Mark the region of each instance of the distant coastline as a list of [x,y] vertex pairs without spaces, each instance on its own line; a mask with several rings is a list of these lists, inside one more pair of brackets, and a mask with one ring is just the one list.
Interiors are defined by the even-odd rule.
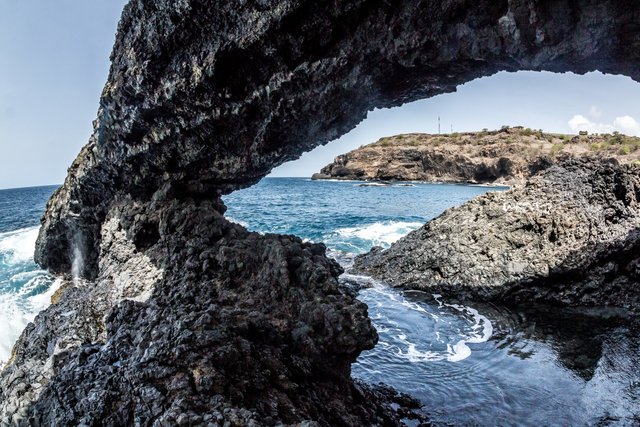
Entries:
[[497,186],[511,186],[523,184],[533,175],[567,157],[582,157],[609,158],[623,164],[640,162],[640,138],[623,135],[618,133],[591,135],[584,133],[576,135],[553,134],[521,127],[504,127],[499,130],[436,135],[415,133],[386,137],[337,157],[334,161],[312,176],[313,180],[346,180],[376,182],[407,182],[446,183]]

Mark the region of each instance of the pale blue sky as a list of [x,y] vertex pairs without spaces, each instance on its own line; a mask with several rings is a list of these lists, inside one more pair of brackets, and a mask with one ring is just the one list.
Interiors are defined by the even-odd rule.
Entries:
[[[0,0],[0,188],[4,188],[61,183],[71,162],[88,139],[98,106],[98,99],[108,73],[108,58],[124,0]],[[403,132],[437,132],[437,117],[441,115],[442,131],[467,131],[498,128],[503,125],[523,125],[548,131],[574,133],[581,128],[596,131],[620,130],[626,133],[640,135],[640,85],[627,78],[593,73],[586,75],[539,73],[500,74],[461,86],[457,93],[443,95],[389,110],[376,110],[354,130],[337,141],[306,154],[299,160],[282,166],[273,172],[273,176],[308,176],[342,153],[385,136]]]

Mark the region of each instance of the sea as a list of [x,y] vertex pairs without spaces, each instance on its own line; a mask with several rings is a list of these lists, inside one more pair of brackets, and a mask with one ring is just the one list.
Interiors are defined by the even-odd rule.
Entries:
[[[294,234],[308,241],[325,243],[329,256],[336,259],[347,271],[340,279],[346,284],[362,285],[357,297],[366,304],[380,339],[375,349],[362,353],[352,368],[352,376],[372,384],[387,384],[420,400],[434,425],[541,426],[640,425],[640,324],[633,314],[619,310],[536,307],[509,309],[489,304],[466,304],[424,292],[395,289],[370,278],[353,274],[349,269],[355,255],[367,252],[374,246],[386,247],[448,209],[490,191],[501,191],[505,188],[464,185],[412,183],[385,184],[350,181],[313,181],[303,178],[266,178],[254,186],[224,197],[228,218],[256,232]],[[55,186],[0,191],[0,361],[8,361],[14,343],[23,329],[49,302],[59,283],[33,263],[33,251],[44,206]]]

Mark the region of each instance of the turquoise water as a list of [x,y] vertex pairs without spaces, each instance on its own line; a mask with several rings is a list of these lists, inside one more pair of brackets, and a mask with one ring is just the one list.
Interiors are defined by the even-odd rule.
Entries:
[[[255,231],[296,234],[304,239],[327,244],[329,254],[348,270],[341,279],[345,284],[365,285],[358,297],[369,306],[369,313],[380,335],[380,341],[374,350],[363,353],[353,367],[354,376],[371,383],[386,383],[421,400],[435,425],[640,425],[640,329],[635,317],[616,311],[585,311],[545,308],[514,310],[479,304],[465,305],[425,293],[391,289],[383,284],[348,272],[354,254],[366,252],[374,245],[387,246],[405,234],[447,209],[486,192],[500,190],[474,186],[413,184],[409,185],[371,186],[356,182],[311,181],[304,179],[272,178],[224,198],[228,208],[227,217]],[[6,360],[13,343],[26,324],[47,304],[57,283],[33,263],[32,254],[41,213],[54,187],[0,191],[0,360]]]

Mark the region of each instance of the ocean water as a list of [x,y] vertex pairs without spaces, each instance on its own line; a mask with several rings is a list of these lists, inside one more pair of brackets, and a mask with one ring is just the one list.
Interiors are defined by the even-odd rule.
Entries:
[[254,231],[296,234],[305,239],[326,244],[331,255],[347,270],[341,280],[368,285],[359,292],[359,299],[368,305],[370,316],[380,336],[379,344],[372,350],[363,353],[353,367],[353,376],[371,383],[386,383],[421,400],[435,425],[532,426],[640,425],[640,328],[634,316],[613,310],[594,310],[586,311],[539,307],[535,309],[516,311],[485,304],[464,305],[422,292],[397,290],[366,277],[351,275],[348,271],[354,255],[366,252],[376,245],[387,247],[399,238],[447,209],[486,192],[500,189],[474,186],[426,184],[375,186],[354,182],[274,178],[265,180],[251,188],[236,192],[226,197],[227,215]]
[[[614,310],[596,310],[586,311],[538,307],[534,309],[511,310],[491,305],[476,304],[466,305],[431,294],[393,289],[370,278],[348,273],[353,257],[377,245],[385,247],[447,209],[488,191],[501,191],[496,188],[460,185],[412,184],[384,186],[342,181],[314,181],[290,178],[268,178],[253,187],[225,196],[228,217],[254,231],[294,234],[311,241],[326,243],[329,252],[348,271],[340,278],[345,282],[365,285],[358,297],[368,305],[370,316],[380,336],[380,342],[373,350],[364,352],[353,366],[353,375],[367,382],[388,384],[421,400],[435,425],[528,425],[532,426],[617,425],[640,425],[640,328],[634,316]],[[32,262],[32,254],[41,213],[54,187],[0,191],[0,360],[8,360],[11,347],[25,325],[48,303],[58,284]]]
[[49,305],[50,299],[57,286],[57,282],[33,262],[33,255],[35,243],[38,233],[40,218],[44,210],[46,202],[56,187],[39,187],[23,189],[0,190],[0,368],[10,357],[12,346],[28,323],[32,321],[38,313]]

